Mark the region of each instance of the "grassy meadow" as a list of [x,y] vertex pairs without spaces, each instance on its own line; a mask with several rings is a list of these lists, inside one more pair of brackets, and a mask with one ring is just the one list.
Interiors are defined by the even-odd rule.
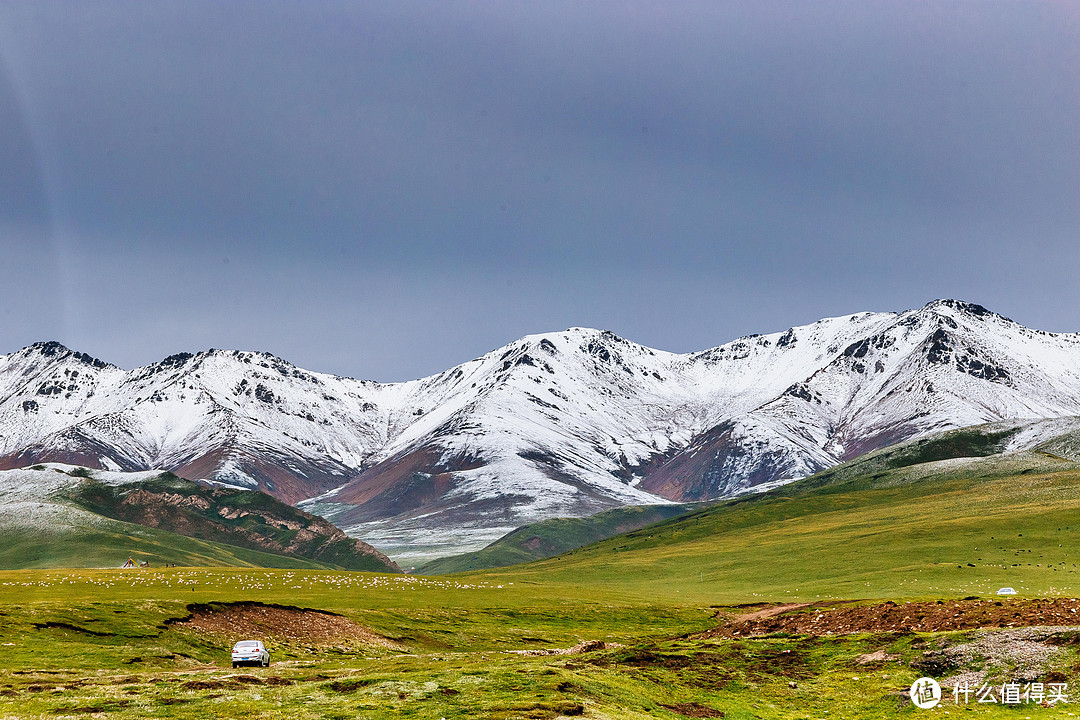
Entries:
[[[910,665],[945,647],[978,639],[980,631],[933,633],[896,631],[827,635],[776,634],[757,638],[702,637],[697,634],[770,603],[809,603],[799,612],[830,612],[831,603],[990,598],[1000,586],[1013,586],[1023,598],[1080,596],[1080,468],[1046,452],[910,463],[877,459],[861,470],[844,469],[759,496],[716,505],[536,563],[455,575],[407,576],[311,569],[193,567],[116,570],[23,569],[0,572],[0,718],[493,718],[867,718],[959,715],[998,718],[1072,717],[1074,704],[956,704],[949,698],[935,710],[917,710],[902,693],[917,678],[935,671]],[[194,614],[226,609],[243,602],[255,614],[263,604],[296,618],[296,625],[260,629],[273,658],[271,667],[232,669],[227,650],[246,631],[225,623],[199,627],[184,621]],[[1075,632],[1057,636],[1038,677],[1070,683],[1080,707],[1080,642]],[[359,635],[323,637],[305,627],[308,609],[332,612],[386,639],[376,645]],[[988,660],[974,657],[952,672],[991,668]],[[987,677],[1011,678],[1010,656]]]
[[503,569],[500,576],[510,580],[579,581],[619,587],[673,600],[708,604],[872,598],[907,599],[988,595],[1007,585],[1030,597],[1080,594],[1080,469],[1074,463],[1033,452],[1004,457],[940,461],[882,471],[873,477],[861,476],[809,490],[793,486],[715,506],[539,562]]

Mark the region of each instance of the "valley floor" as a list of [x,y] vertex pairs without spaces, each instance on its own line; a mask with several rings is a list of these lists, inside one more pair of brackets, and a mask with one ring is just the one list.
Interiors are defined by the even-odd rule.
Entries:
[[[430,718],[835,718],[919,717],[923,713],[1018,718],[1071,717],[1080,700],[1080,628],[1071,626],[1080,602],[1072,598],[962,600],[949,597],[845,602],[800,599],[796,602],[717,606],[589,583],[544,583],[497,574],[435,578],[313,571],[212,568],[127,570],[29,570],[0,572],[0,717],[11,718]],[[273,658],[270,668],[231,668],[228,653],[234,640],[264,638]],[[936,710],[918,710],[906,695],[913,681],[923,676],[937,677],[946,691]],[[1014,683],[1034,701],[1011,706],[1002,692]],[[988,686],[998,702],[977,702],[976,689]],[[973,693],[953,698],[951,682],[966,683]],[[1055,691],[1071,701],[1050,703]]]
[[[545,560],[470,574],[418,576],[323,570],[216,567],[118,570],[13,570],[0,572],[0,718],[237,718],[323,719],[586,718],[613,720],[702,717],[737,719],[909,718],[952,715],[1018,719],[1071,718],[1080,704],[1080,546],[1072,529],[1080,509],[1080,465],[1055,453],[1034,451],[973,458],[935,457],[929,444],[855,462],[767,494],[707,507]],[[271,653],[271,667],[232,669],[228,649],[241,639],[262,639]],[[938,681],[945,694],[935,709],[919,710],[908,695],[920,677]],[[995,595],[1003,585],[1017,589],[1015,598]]]

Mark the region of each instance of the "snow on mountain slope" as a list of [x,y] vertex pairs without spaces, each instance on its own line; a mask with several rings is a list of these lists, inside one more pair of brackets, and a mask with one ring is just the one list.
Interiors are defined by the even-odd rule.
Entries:
[[1080,409],[1080,338],[1074,335],[1053,335],[1030,330],[975,306],[943,300],[915,313],[903,314],[882,331],[845,348],[842,354],[799,386],[761,409],[761,413],[811,430],[819,447],[824,448],[839,461],[914,435],[1005,418],[1042,418],[1077,414]]
[[[606,333],[580,329],[525,338],[481,360],[499,363],[486,374],[483,396],[435,430],[400,438],[390,455],[343,488],[312,503],[336,521],[406,557],[411,546],[435,544],[435,528],[451,528],[457,543],[473,528],[477,544],[503,530],[555,512],[554,504],[571,516],[627,502],[617,485],[682,501],[732,496],[754,485],[804,476],[870,449],[943,429],[1007,418],[1039,418],[1080,414],[1080,344],[1075,336],[1033,332],[973,305],[944,300],[907,313],[862,314],[832,319],[770,335],[744,338],[703,353],[675,355],[644,348]],[[544,493],[521,492],[520,487],[545,487]]]
[[[5,554],[4,561],[17,568],[26,563],[73,563],[66,566],[81,567],[89,560],[78,549],[92,537],[115,549],[116,540],[158,563],[166,562],[179,548],[179,558],[204,562],[213,558],[235,562],[237,547],[264,554],[258,562],[278,563],[290,558],[342,569],[399,572],[401,568],[370,546],[345,534],[322,517],[313,516],[263,494],[193,482],[157,470],[129,473],[88,469],[60,463],[48,463],[24,468],[0,471],[0,530],[9,552],[12,546],[25,550]],[[206,545],[185,545],[183,537],[219,546],[225,557]],[[139,526],[163,532],[146,534]],[[90,553],[100,558],[98,549]]]
[[5,381],[0,402],[0,442],[8,468],[51,459],[126,470],[163,466],[193,477],[211,477],[236,484],[260,487],[292,502],[341,484],[396,428],[371,400],[383,394],[375,384],[304,372],[269,354],[215,351],[171,356],[160,363],[126,373],[98,361],[90,362],[54,343],[33,346],[0,360],[0,375]]
[[580,328],[526,337],[435,376],[408,382],[383,384],[308,372],[266,353],[217,351],[180,355],[128,372],[48,342],[0,358],[0,468],[53,460],[127,470],[164,466],[184,476],[257,487],[322,514],[399,557],[422,545],[427,556],[472,549],[521,524],[559,515],[583,515],[617,505],[725,497],[757,485],[803,476],[871,449],[947,428],[1006,419],[1035,419],[1080,415],[1080,336],[1032,331],[980,307],[952,300],[901,313],[865,313],[830,319],[768,335],[746,337],[707,351],[683,355],[649,349],[606,332]]
[[[829,361],[760,406],[697,439],[694,447],[714,450],[696,469],[687,457],[679,457],[652,472],[643,487],[673,498],[688,500],[722,496],[770,477],[808,474],[880,447],[941,430],[1001,420],[1071,416],[1080,413],[1080,337],[1030,330],[977,306],[953,301],[938,301],[916,311],[883,316],[875,331],[847,344],[828,346]],[[749,440],[729,440],[731,432]],[[801,327],[789,341],[798,343]]]
[[[111,524],[109,520],[98,515],[56,500],[55,495],[81,482],[83,477],[78,474],[81,469],[70,465],[51,463],[34,469],[19,469],[0,471],[0,531],[27,531],[42,530],[54,535],[90,527],[104,527]],[[138,482],[159,475],[158,470],[139,473],[122,473],[98,472],[95,479],[108,484],[121,484]]]

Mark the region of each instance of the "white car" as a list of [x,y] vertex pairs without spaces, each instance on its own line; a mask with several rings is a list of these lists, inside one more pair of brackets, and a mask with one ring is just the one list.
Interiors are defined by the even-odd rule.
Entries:
[[233,667],[235,668],[242,664],[256,664],[263,667],[268,667],[270,663],[269,654],[261,641],[255,640],[246,640],[235,643],[231,654]]

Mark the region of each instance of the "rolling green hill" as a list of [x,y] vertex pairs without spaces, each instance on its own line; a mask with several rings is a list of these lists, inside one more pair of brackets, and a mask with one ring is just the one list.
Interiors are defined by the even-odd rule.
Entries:
[[[517,565],[554,556],[707,507],[703,503],[677,505],[618,508],[585,518],[558,518],[521,527],[479,551],[435,560],[416,569],[416,574],[443,574]],[[795,497],[818,492],[831,492],[828,487],[863,488],[880,487],[897,482],[898,476],[890,476],[887,471],[936,461],[995,456],[1002,452],[1007,442],[1024,428],[1021,424],[972,427],[950,431],[908,442],[873,452],[800,481],[769,492],[745,496],[729,501],[727,505],[765,501],[779,497]],[[1070,433],[1043,444],[1055,448],[1074,434]]]
[[[1007,584],[1032,595],[1080,591],[1080,463],[1040,449],[1000,454],[1006,437],[993,427],[958,431],[879,452],[770,492],[718,504],[545,560],[501,570],[499,578],[571,582],[583,578],[595,583],[685,600],[719,603],[793,599],[909,597],[986,595]],[[1063,443],[1071,434],[1042,443]]]
[[1023,429],[1023,425],[1011,425],[1003,427],[988,425],[947,431],[874,451],[777,490],[770,494],[803,494],[832,485],[838,485],[860,478],[865,486],[872,487],[882,485],[878,481],[886,477],[886,471],[938,461],[989,457],[1003,453],[1007,442]]
[[687,513],[698,504],[674,504],[668,505],[635,506],[611,509],[585,518],[556,518],[520,527],[479,551],[434,560],[417,569],[414,574],[433,575],[509,566],[546,558],[620,534]]
[[145,480],[118,485],[98,481],[88,474],[84,481],[59,494],[75,506],[105,517],[178,533],[190,538],[227,544],[263,553],[269,553],[315,562],[325,567],[352,570],[391,571],[399,570],[394,563],[370,546],[347,536],[339,529],[324,519],[299,510],[259,491],[205,485],[186,480],[167,472]]
[[130,557],[137,562],[145,561],[155,568],[166,564],[182,566],[220,566],[315,569],[329,567],[322,563],[239,547],[217,542],[189,538],[179,534],[129,523],[102,518],[89,524],[32,530],[7,528],[0,530],[0,567],[7,569],[30,568],[76,568],[119,567]]
[[289,568],[320,568],[400,572],[398,566],[372,547],[348,536],[324,519],[293,508],[261,492],[200,484],[166,473],[114,473],[56,464],[0,472],[0,568],[49,567],[117,567],[129,557],[155,565],[226,565]]

